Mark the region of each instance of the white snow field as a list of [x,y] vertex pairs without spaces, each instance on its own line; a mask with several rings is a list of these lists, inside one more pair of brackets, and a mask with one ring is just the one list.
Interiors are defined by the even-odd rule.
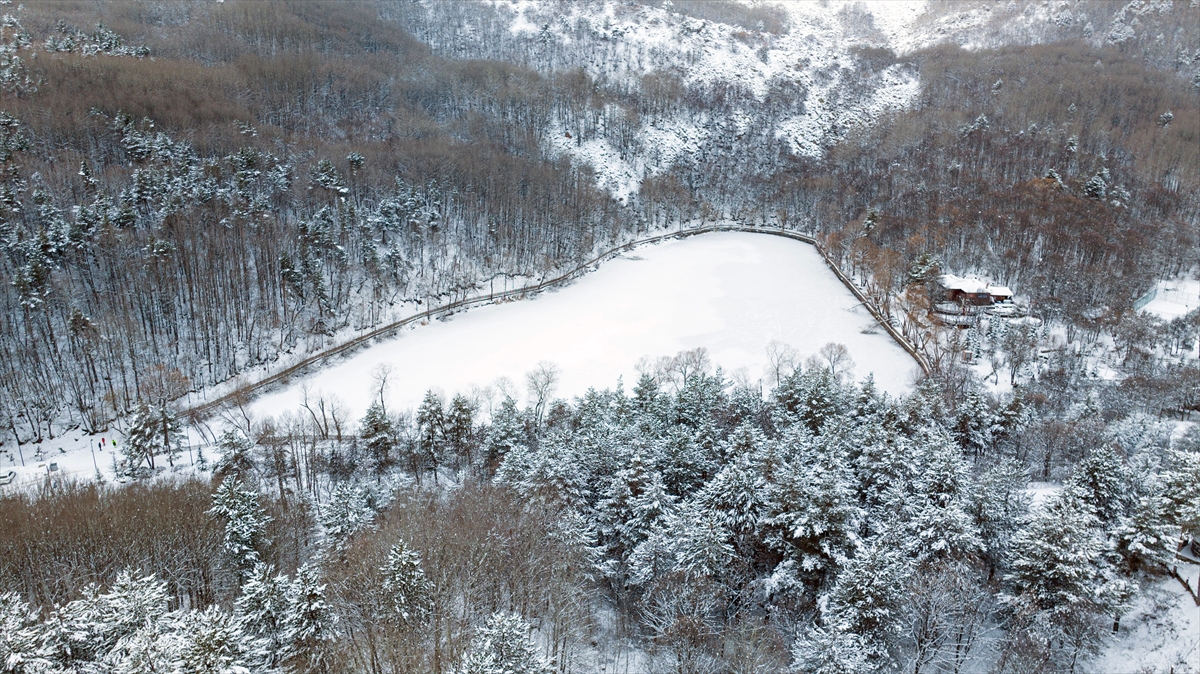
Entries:
[[[298,412],[305,397],[334,396],[345,408],[346,420],[357,424],[376,391],[372,374],[383,364],[392,368],[385,396],[390,410],[414,409],[429,388],[448,396],[496,385],[497,378],[508,378],[511,393],[523,398],[526,374],[543,362],[552,362],[562,372],[555,396],[569,399],[591,388],[613,388],[622,377],[627,391],[636,385],[639,359],[674,355],[683,350],[705,347],[714,366],[722,366],[727,374],[755,383],[764,377],[768,365],[767,346],[773,341],[793,347],[801,361],[829,342],[844,343],[856,365],[850,374],[858,380],[873,372],[879,388],[893,395],[907,393],[920,371],[914,360],[895,343],[839,281],[810,244],[766,234],[723,232],[709,233],[637,248],[562,288],[522,300],[478,308],[402,332],[252,401],[247,409],[256,419]],[[52,462],[58,465],[57,475],[86,481],[100,472],[107,481],[115,479],[112,450],[100,451],[100,436],[123,442],[123,433],[113,429],[90,437],[78,429],[39,444],[0,446],[0,476],[12,469],[18,474],[12,485],[0,486],[0,494],[26,488],[44,479]],[[176,462],[188,471],[197,457],[185,452]],[[203,444],[207,439],[192,431],[193,442]],[[208,448],[207,459],[217,458]]]
[[915,361],[891,339],[826,266],[812,245],[771,235],[743,233],[710,233],[635,249],[565,287],[529,299],[484,307],[408,330],[253,401],[248,409],[257,419],[299,410],[305,396],[336,395],[353,421],[361,417],[375,394],[372,373],[382,366],[392,368],[385,396],[390,409],[415,408],[429,388],[446,396],[490,386],[503,376],[513,383],[513,393],[524,392],[525,375],[543,362],[553,363],[562,372],[556,396],[568,398],[584,393],[588,387],[614,387],[620,376],[628,390],[636,383],[638,359],[673,355],[686,349],[707,348],[712,363],[756,383],[766,374],[768,344],[774,341],[789,345],[804,359],[829,342],[844,343],[856,365],[851,375],[860,379],[873,372],[879,388],[894,395],[907,392],[919,371]]

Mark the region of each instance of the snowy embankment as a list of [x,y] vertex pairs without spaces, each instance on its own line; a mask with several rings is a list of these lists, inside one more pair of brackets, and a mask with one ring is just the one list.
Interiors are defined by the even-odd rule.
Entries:
[[727,375],[757,385],[768,367],[767,348],[771,342],[784,343],[806,358],[828,342],[844,343],[856,365],[853,374],[859,378],[873,372],[880,389],[896,395],[908,391],[919,370],[914,360],[889,337],[827,267],[812,245],[761,234],[716,233],[639,248],[564,288],[523,301],[484,307],[407,331],[251,403],[247,410],[259,419],[299,410],[305,397],[336,396],[352,421],[361,417],[374,394],[373,372],[390,367],[386,401],[391,409],[414,408],[429,388],[448,394],[475,392],[508,380],[514,393],[523,393],[525,374],[544,362],[551,362],[562,372],[557,395],[568,398],[584,393],[588,387],[610,387],[621,377],[628,388],[636,382],[638,361],[703,347]]

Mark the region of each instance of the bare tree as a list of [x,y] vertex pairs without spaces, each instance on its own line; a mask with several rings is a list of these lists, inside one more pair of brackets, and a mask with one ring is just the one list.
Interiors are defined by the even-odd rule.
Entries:
[[555,364],[547,361],[541,361],[537,367],[526,375],[526,379],[530,397],[534,405],[534,421],[540,425],[547,405],[550,401],[557,386],[561,372]]
[[775,386],[794,371],[800,364],[798,353],[792,346],[772,339],[768,344],[766,350],[768,361],[768,367],[767,374],[770,385]]
[[817,354],[810,356],[806,363],[810,369],[827,368],[834,377],[840,381],[850,377],[855,364],[851,358],[848,350],[844,345],[839,343],[829,342],[820,348]]

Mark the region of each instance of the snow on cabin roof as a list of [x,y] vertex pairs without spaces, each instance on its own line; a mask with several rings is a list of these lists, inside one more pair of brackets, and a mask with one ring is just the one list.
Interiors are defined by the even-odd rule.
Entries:
[[958,290],[965,293],[976,294],[989,292],[987,283],[979,279],[967,278],[946,274],[941,276],[940,282],[943,287],[949,290]]
[[939,279],[942,286],[948,290],[958,290],[964,293],[973,294],[988,294],[995,297],[1012,297],[1014,293],[1008,287],[992,285],[978,278],[959,277],[951,274],[944,274]]

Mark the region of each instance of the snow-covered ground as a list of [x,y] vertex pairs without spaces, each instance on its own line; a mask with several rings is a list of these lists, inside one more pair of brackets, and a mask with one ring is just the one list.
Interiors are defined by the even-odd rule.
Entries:
[[1174,280],[1159,281],[1151,292],[1152,299],[1141,307],[1141,311],[1151,314],[1168,321],[1182,316],[1200,307],[1200,280],[1188,279],[1178,279]]
[[562,289],[523,301],[474,309],[446,320],[414,328],[251,403],[248,410],[258,418],[297,411],[305,396],[337,396],[353,420],[360,418],[374,395],[372,374],[382,366],[392,368],[386,396],[391,409],[414,408],[429,388],[450,395],[480,390],[506,377],[516,395],[524,392],[525,375],[543,362],[553,363],[562,373],[557,393],[561,398],[582,394],[589,387],[611,387],[622,377],[628,390],[637,381],[637,362],[704,346],[714,364],[755,384],[765,376],[768,346],[773,341],[790,345],[803,359],[830,341],[845,344],[855,364],[855,378],[874,372],[879,388],[895,395],[907,392],[919,371],[914,361],[881,329],[876,329],[873,318],[827,268],[813,246],[762,234],[716,233],[639,248]]
[[[1119,632],[1096,660],[1088,663],[1088,671],[1111,674],[1150,672],[1168,674],[1194,674],[1200,671],[1200,609],[1177,579],[1168,578],[1146,586],[1136,600],[1133,609],[1122,618]],[[1181,563],[1176,566],[1181,576],[1195,589],[1200,583],[1200,565]]]

